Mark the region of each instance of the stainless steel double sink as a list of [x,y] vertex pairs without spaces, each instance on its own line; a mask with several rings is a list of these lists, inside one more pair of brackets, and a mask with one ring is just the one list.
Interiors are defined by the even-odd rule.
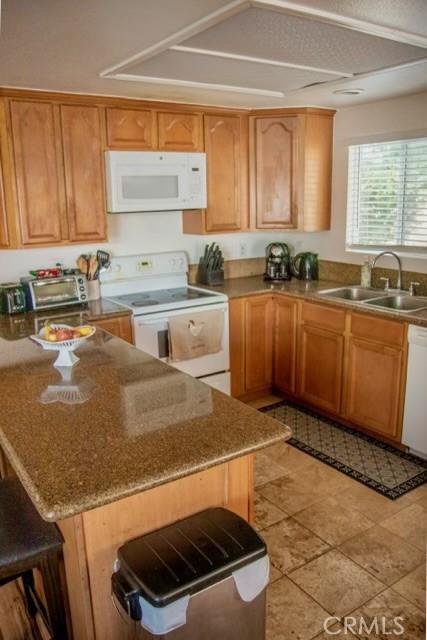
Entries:
[[390,311],[406,313],[411,313],[427,309],[427,297],[412,296],[405,292],[395,291],[391,291],[387,292],[372,288],[364,288],[360,286],[352,286],[348,287],[342,287],[319,291],[317,295],[327,298],[340,299],[344,301],[349,301],[363,305],[368,305],[386,311]]

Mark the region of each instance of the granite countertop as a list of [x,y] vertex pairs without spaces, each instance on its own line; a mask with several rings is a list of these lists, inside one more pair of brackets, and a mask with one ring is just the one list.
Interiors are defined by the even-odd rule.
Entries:
[[16,340],[37,333],[46,321],[50,319],[67,324],[76,325],[89,323],[98,320],[122,316],[126,316],[132,313],[129,309],[108,300],[102,298],[98,300],[89,302],[83,305],[78,305],[34,312],[28,312],[10,315],[0,314],[0,337],[7,340]]
[[[13,342],[0,338],[0,377],[2,393],[2,418],[0,422],[0,445],[43,518],[49,521],[56,521],[103,505],[247,454],[290,437],[290,430],[271,418],[142,352],[129,344],[100,329],[76,351],[81,361],[62,375],[71,375],[70,381],[63,380],[61,372],[52,366],[58,353],[44,350],[27,337]],[[61,384],[68,387],[68,396],[79,396],[83,402],[74,404],[52,402]]]
[[408,313],[379,309],[368,305],[346,300],[328,298],[323,295],[319,295],[321,291],[340,287],[353,286],[345,283],[325,280],[311,281],[304,281],[293,279],[287,282],[279,283],[272,283],[264,281],[262,276],[250,276],[225,280],[224,285],[215,287],[206,287],[198,285],[211,290],[226,294],[230,300],[237,298],[263,294],[283,294],[309,300],[331,306],[346,309],[350,308],[355,311],[374,316],[402,321],[421,326],[427,327],[427,310]]

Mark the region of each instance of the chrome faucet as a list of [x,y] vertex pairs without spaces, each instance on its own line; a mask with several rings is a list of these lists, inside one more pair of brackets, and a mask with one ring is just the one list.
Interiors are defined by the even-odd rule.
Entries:
[[400,259],[398,255],[395,253],[391,251],[384,251],[380,253],[374,258],[372,265],[372,268],[374,268],[377,262],[382,256],[389,255],[395,258],[398,264],[398,272],[397,285],[397,289],[400,290],[402,289],[402,264]]

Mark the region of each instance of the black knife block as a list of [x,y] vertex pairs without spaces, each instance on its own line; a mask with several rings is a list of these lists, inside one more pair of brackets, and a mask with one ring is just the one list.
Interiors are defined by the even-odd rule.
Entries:
[[224,282],[224,269],[216,270],[209,270],[199,264],[197,275],[197,283],[206,285],[211,286],[221,286]]

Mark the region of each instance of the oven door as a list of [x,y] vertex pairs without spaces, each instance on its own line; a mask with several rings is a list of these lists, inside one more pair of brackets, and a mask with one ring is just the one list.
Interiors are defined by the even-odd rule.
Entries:
[[[228,313],[228,302],[223,303],[213,304],[176,310],[165,313],[154,313],[143,316],[134,316],[134,333],[136,346],[142,350],[195,377],[202,377],[229,371],[229,336]],[[221,309],[225,315],[222,348],[219,352],[180,362],[169,362],[169,349],[168,320],[171,316],[191,314],[195,316],[199,312],[204,312]]]

